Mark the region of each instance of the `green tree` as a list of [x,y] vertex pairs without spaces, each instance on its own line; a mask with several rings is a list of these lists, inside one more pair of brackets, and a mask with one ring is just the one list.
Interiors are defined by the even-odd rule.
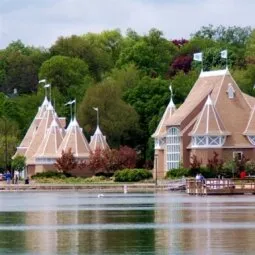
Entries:
[[78,101],[80,101],[82,96],[85,92],[87,88],[90,84],[90,80],[88,76],[88,67],[86,63],[82,60],[77,58],[73,58],[64,56],[55,56],[47,60],[43,63],[40,69],[40,77],[45,78],[50,82],[52,86],[58,88],[59,92],[63,95],[74,98],[77,98]]
[[25,157],[21,155],[17,155],[16,157],[15,155],[15,159],[14,157],[11,163],[12,169],[16,170],[20,172],[23,171],[23,170],[26,165],[26,159]]
[[224,42],[230,44],[239,45],[239,46],[245,44],[248,38],[251,33],[251,27],[247,26],[248,27],[241,27],[235,26],[229,27],[225,27],[221,25],[217,27],[212,26],[214,25],[210,25],[208,26],[204,26],[192,36],[196,37],[205,38],[211,39],[215,41]]
[[81,124],[84,128],[87,134],[92,135],[96,127],[96,114],[92,107],[98,107],[100,116],[100,126],[103,132],[107,136],[107,140],[111,146],[115,147],[119,147],[119,145],[126,144],[133,146],[136,144],[136,138],[139,134],[138,116],[134,109],[129,105],[124,102],[121,98],[121,91],[112,80],[106,79],[101,83],[89,88],[86,93],[82,102],[79,108],[79,119]]
[[[150,76],[155,77],[161,75],[165,75],[172,60],[177,51],[176,46],[171,42],[164,38],[162,32],[155,29],[151,29],[148,35],[138,38],[126,38],[127,42],[120,54],[120,57],[118,63],[118,67],[126,64],[133,63],[141,70]],[[134,36],[133,34],[130,35]]]
[[92,77],[97,80],[101,80],[102,76],[105,71],[110,69],[111,65],[111,61],[108,53],[102,50],[102,48],[96,47],[98,45],[92,43],[92,40],[87,40],[87,38],[83,36],[76,36],[74,35],[70,37],[60,37],[56,42],[50,49],[51,54],[54,56],[60,55],[74,58],[78,58],[82,60],[87,63],[89,71]]

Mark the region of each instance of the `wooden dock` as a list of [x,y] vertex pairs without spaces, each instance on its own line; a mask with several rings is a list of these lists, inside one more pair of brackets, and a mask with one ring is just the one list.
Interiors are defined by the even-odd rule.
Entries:
[[191,195],[238,195],[251,194],[255,194],[255,178],[246,178],[244,179],[206,179],[204,182],[195,180],[196,179],[190,179],[186,180],[186,192]]

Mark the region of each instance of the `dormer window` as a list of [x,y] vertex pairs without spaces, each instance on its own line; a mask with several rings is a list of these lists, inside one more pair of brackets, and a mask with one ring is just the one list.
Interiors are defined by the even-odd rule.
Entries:
[[230,84],[229,82],[227,91],[228,97],[229,99],[233,99],[235,95],[235,91],[231,83]]

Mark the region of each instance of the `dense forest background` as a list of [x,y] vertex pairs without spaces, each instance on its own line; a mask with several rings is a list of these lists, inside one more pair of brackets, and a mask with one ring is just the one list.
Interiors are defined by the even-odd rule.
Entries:
[[43,100],[44,92],[43,86],[38,84],[39,79],[46,79],[52,86],[52,99],[59,116],[65,116],[70,120],[70,112],[68,107],[63,105],[68,101],[76,97],[78,110],[77,117],[87,138],[96,130],[96,113],[92,107],[98,107],[100,112],[100,126],[111,147],[117,148],[121,145],[127,145],[136,149],[140,156],[141,164],[152,161],[153,151],[153,141],[151,137],[169,101],[170,94],[168,85],[172,85],[174,96],[174,101],[178,106],[183,102],[197,78],[201,69],[201,63],[193,61],[193,53],[203,52],[203,65],[205,70],[223,69],[226,65],[226,60],[220,58],[220,51],[228,49],[228,66],[233,76],[243,91],[251,95],[255,95],[253,88],[255,83],[255,31],[250,27],[215,27],[209,25],[192,34],[189,39],[179,39],[169,40],[165,38],[162,32],[156,29],[151,29],[146,35],[140,35],[130,28],[123,36],[120,30],[111,30],[98,33],[89,33],[79,36],[61,37],[48,49],[24,45],[20,40],[11,43],[0,52],[0,168],[10,164],[11,158],[30,124]]

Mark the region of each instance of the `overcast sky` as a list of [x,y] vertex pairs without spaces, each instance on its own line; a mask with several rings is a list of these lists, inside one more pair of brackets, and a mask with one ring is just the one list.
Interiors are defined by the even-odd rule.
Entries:
[[0,48],[4,48],[11,42],[20,38],[25,44],[48,47],[61,35],[83,34],[89,32],[99,32],[103,30],[110,29],[120,28],[124,34],[127,28],[133,29],[139,33],[144,34],[148,32],[150,28],[154,27],[163,31],[165,36],[170,39],[183,38],[188,38],[190,34],[198,30],[201,26],[211,24],[216,25],[235,26],[250,26],[255,27],[255,0],[0,0]]

